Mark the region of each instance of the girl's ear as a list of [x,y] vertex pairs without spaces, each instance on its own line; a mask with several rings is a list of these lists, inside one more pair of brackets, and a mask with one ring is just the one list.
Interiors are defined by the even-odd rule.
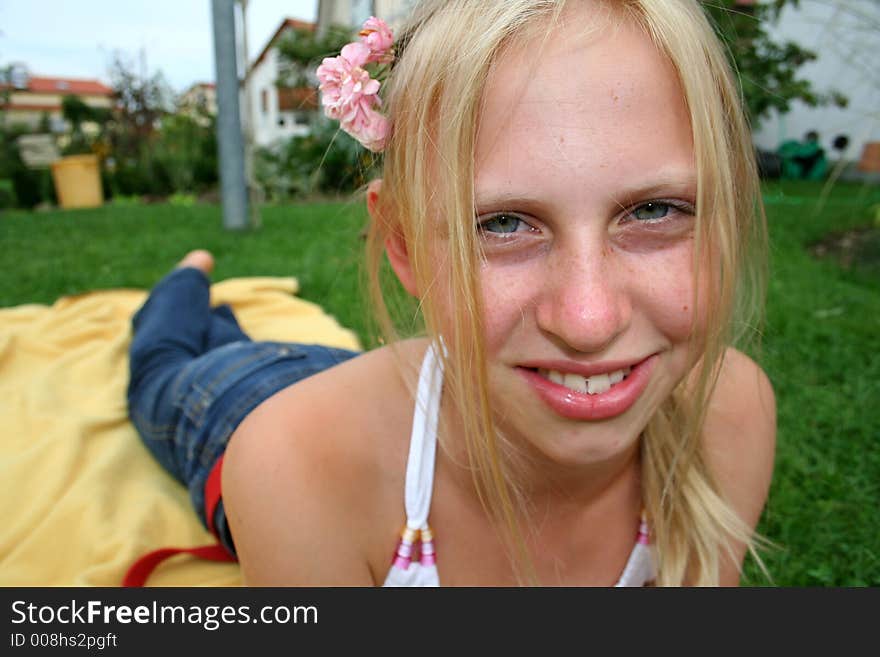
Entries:
[[380,199],[382,180],[378,179],[370,182],[367,191],[367,208],[372,221],[382,224],[385,235],[384,245],[390,263],[396,275],[406,291],[413,296],[418,297],[418,291],[405,239],[401,233],[398,226],[382,210]]

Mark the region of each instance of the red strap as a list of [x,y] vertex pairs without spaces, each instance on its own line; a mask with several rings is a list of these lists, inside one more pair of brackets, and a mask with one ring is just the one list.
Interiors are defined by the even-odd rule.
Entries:
[[212,468],[206,481],[204,492],[207,527],[211,533],[217,536],[217,532],[214,526],[214,514],[222,496],[221,487],[221,479],[222,465],[225,454],[221,455]]
[[[169,558],[179,554],[190,554],[202,559],[221,562],[233,562],[237,560],[234,556],[230,555],[220,543],[190,548],[163,548],[152,551],[140,557],[128,570],[123,579],[122,586],[127,587],[142,587],[155,569],[163,562]],[[212,534],[217,535],[214,525],[214,514],[222,496],[221,489],[221,476],[223,457],[222,454],[211,470],[205,484],[205,502],[207,525]]]
[[152,551],[140,557],[129,569],[123,579],[122,586],[127,587],[142,587],[155,569],[163,562],[169,558],[179,554],[189,554],[205,560],[223,562],[232,562],[237,560],[226,551],[224,547],[219,544],[208,545],[191,548],[164,548]]

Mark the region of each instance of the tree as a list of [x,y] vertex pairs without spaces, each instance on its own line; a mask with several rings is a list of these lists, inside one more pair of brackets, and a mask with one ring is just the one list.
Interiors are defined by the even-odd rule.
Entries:
[[113,146],[118,155],[125,156],[139,155],[149,138],[158,127],[161,117],[173,110],[173,93],[161,71],[148,75],[142,58],[141,72],[135,71],[132,62],[121,53],[116,52],[111,63],[109,73],[115,98]]
[[167,175],[157,175],[153,150],[155,135],[161,124],[161,119],[173,110],[173,92],[160,71],[148,75],[143,53],[141,57],[140,71],[136,70],[132,60],[121,53],[115,52],[109,68],[109,75],[114,93],[113,119],[107,127],[112,176],[108,182],[114,194],[141,194],[160,195],[170,192],[171,186]]
[[[96,123],[102,128],[110,118],[109,112],[103,108],[96,108],[87,104],[76,95],[67,95],[62,100],[62,115],[71,125],[70,141],[63,153],[68,154],[92,153],[93,140],[86,136],[82,128],[84,123]],[[48,115],[45,124],[49,125]]]
[[815,53],[793,42],[776,43],[770,36],[767,29],[769,23],[778,19],[783,8],[787,5],[797,6],[800,0],[772,0],[768,2],[745,2],[741,0],[714,0],[704,3],[704,7],[714,22],[718,33],[727,48],[729,58],[740,79],[747,111],[754,128],[774,110],[783,113],[788,111],[793,101],[799,100],[812,107],[829,104],[846,105],[846,98],[837,91],[817,92],[808,80],[798,77],[798,70],[805,64],[818,58]]
[[288,32],[278,43],[280,76],[276,83],[280,88],[292,88],[315,85],[314,71],[323,58],[338,55],[343,46],[353,39],[351,29],[339,26],[331,26],[322,36],[318,36],[315,31],[295,28]]
[[177,114],[164,117],[161,122],[161,127],[152,141],[156,168],[166,177],[174,191],[184,193],[197,192],[199,187],[215,183],[217,179],[216,127],[213,118],[206,123],[184,114]]

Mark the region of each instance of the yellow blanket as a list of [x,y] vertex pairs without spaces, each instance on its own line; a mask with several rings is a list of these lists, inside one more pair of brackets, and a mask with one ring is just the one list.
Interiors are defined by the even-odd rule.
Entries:
[[[0,586],[118,586],[128,567],[143,553],[165,546],[188,547],[215,542],[196,517],[184,487],[161,469],[141,443],[125,412],[131,316],[144,300],[146,293],[138,290],[109,290],[62,298],[52,306],[30,305],[0,310],[0,566]],[[246,332],[256,339],[311,342],[359,350],[358,339],[316,305],[291,296],[299,287],[293,278],[245,278],[223,281],[212,286],[212,304],[230,303]],[[202,562],[188,556],[179,556],[161,565],[148,582],[155,586],[229,586],[241,584],[238,565]]]

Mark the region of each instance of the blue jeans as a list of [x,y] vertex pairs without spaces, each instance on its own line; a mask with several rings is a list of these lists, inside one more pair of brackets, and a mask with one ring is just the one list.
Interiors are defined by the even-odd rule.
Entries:
[[[355,356],[356,352],[317,345],[253,341],[242,331],[229,306],[209,307],[209,279],[196,268],[179,268],[162,279],[133,318],[133,337],[130,349],[130,376],[127,394],[129,414],[145,445],[162,466],[186,486],[198,516],[206,526],[204,488],[207,477],[240,422],[261,402],[285,387]],[[214,526],[224,547],[234,555],[234,546],[221,500],[214,515]]]

